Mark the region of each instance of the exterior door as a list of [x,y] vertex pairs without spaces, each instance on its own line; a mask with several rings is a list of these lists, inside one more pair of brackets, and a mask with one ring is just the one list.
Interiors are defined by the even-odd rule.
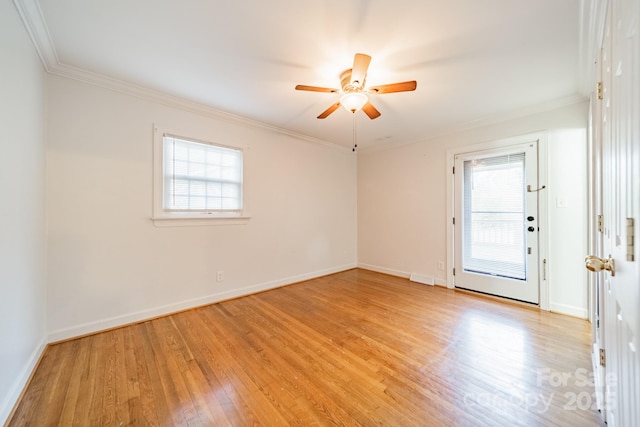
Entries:
[[[596,324],[596,344],[603,347],[602,370],[606,372],[604,376],[603,413],[609,426],[640,426],[640,251],[638,247],[640,240],[640,78],[640,2],[625,0],[610,0],[608,6],[600,66],[603,86],[600,112],[601,135],[594,133],[594,138],[601,138],[594,145],[595,166],[601,167],[601,192],[595,196],[602,198],[602,251],[586,259],[587,268],[600,274],[601,286],[600,338]],[[596,150],[601,143],[601,151]]]
[[455,236],[454,279],[456,287],[538,304],[539,300],[538,271],[538,217],[537,140],[516,145],[456,155],[454,184],[455,202],[454,232]]

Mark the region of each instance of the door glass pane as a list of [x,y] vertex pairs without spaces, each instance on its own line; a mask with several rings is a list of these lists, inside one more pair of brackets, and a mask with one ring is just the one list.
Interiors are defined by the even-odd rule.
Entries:
[[524,182],[525,174],[525,153],[518,153],[489,158],[469,160],[464,162],[463,239],[463,268],[466,272],[485,274],[522,280],[526,280],[526,260],[525,211]]

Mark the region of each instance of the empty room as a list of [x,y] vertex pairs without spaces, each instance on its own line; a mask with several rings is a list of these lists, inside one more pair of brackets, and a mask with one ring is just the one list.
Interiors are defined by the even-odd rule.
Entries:
[[640,85],[640,1],[632,0],[273,1],[165,0],[160,1],[2,0],[0,4],[0,124],[3,131],[0,179],[0,423],[9,426],[177,425],[530,426],[638,426],[640,417],[640,242]]

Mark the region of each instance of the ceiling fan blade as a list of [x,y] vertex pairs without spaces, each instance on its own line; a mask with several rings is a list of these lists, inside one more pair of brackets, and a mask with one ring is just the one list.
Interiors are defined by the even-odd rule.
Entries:
[[298,85],[294,88],[297,90],[320,92],[335,93],[339,91],[338,89],[313,86],[303,85]]
[[411,91],[415,90],[417,86],[417,81],[405,81],[407,82],[402,82],[383,85],[375,86],[369,88],[369,93],[374,93],[381,94],[398,92]]
[[340,107],[340,102],[337,102],[331,106],[317,117],[319,119],[324,119],[327,117],[337,109]]
[[367,72],[371,59],[372,58],[368,55],[360,53],[356,53],[354,58],[354,62],[351,74],[351,85],[355,87],[362,88],[364,87]]
[[381,113],[369,102],[367,102],[362,108],[362,109],[367,115],[371,120],[375,119],[381,115]]

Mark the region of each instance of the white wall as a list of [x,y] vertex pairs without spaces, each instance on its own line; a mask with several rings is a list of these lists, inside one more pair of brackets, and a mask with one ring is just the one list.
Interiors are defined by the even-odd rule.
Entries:
[[[347,149],[305,141],[268,129],[166,106],[150,100],[51,75],[47,77],[48,99],[48,156],[47,161],[49,330],[53,341],[189,307],[249,293],[357,266],[356,155]],[[246,202],[253,219],[246,225],[225,225],[197,227],[155,227],[152,221],[152,127],[153,123],[212,141],[245,147],[245,182]],[[224,282],[216,283],[216,273],[224,270]]]
[[[549,214],[550,278],[550,308],[564,313],[586,317],[587,303],[586,274],[582,263],[586,250],[587,217],[586,192],[586,149],[587,103],[580,103],[499,123],[478,127],[404,146],[359,152],[358,161],[358,262],[361,267],[406,277],[413,273],[435,277],[436,284],[446,284],[446,272],[438,269],[438,261],[447,262],[446,231],[450,221],[446,217],[447,150],[541,131],[547,131],[549,162]],[[568,198],[568,208],[556,208],[556,196]]]
[[589,305],[588,296],[588,272],[584,266],[584,259],[588,252],[588,185],[586,129],[560,129],[549,134],[549,188],[548,197],[550,217],[549,232],[550,237],[549,254],[549,275],[551,279],[550,296],[550,310],[581,317],[587,318]]
[[10,1],[1,1],[0,6],[0,54],[2,61],[0,68],[0,151],[0,379],[0,425],[6,420],[42,351],[46,342],[45,307],[46,292],[45,283],[45,244],[44,163],[45,155],[44,132],[44,73],[41,63],[16,10]]

